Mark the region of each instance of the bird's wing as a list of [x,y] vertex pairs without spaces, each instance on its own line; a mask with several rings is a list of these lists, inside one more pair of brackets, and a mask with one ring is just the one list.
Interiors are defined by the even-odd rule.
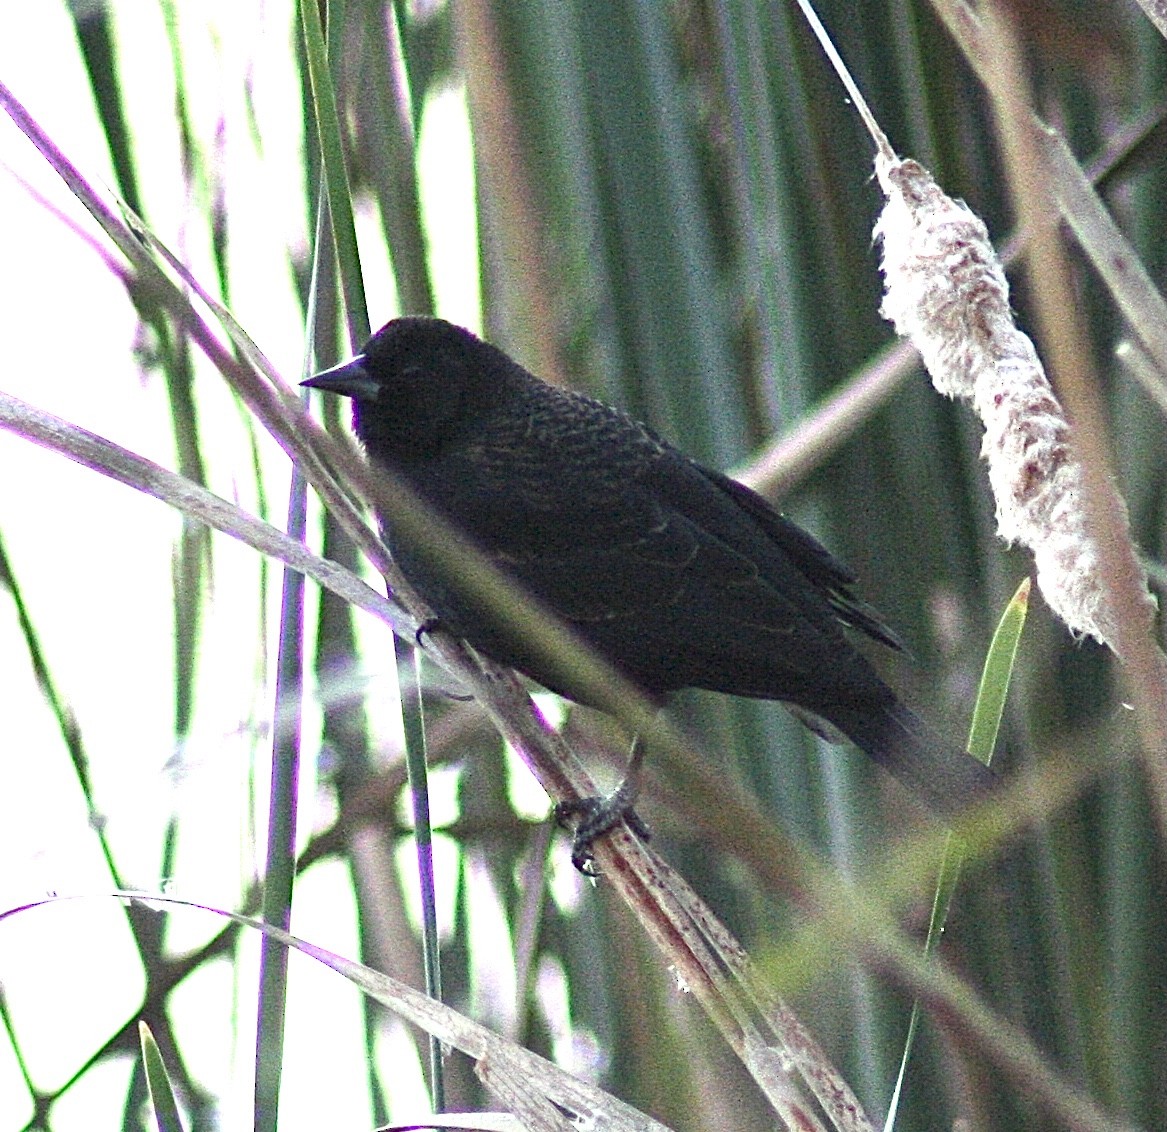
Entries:
[[816,543],[742,488],[740,493],[666,445],[646,458],[641,452],[580,474],[578,463],[569,460],[561,474],[574,482],[549,487],[543,477],[512,477],[494,504],[477,483],[475,528],[490,535],[478,539],[491,557],[551,610],[569,622],[644,685],[655,690],[692,685],[736,693],[806,701],[810,690],[824,684],[823,671],[837,672],[838,680],[867,679],[862,660],[841,634],[839,609],[850,575]]
[[[866,673],[844,671],[863,662],[842,634],[841,620],[891,643],[895,638],[849,594],[853,576],[818,544],[746,488],[701,467],[627,417],[586,400],[556,396],[555,402],[533,401],[529,412],[501,414],[425,472],[424,491],[494,560],[532,594],[650,688],[704,686],[734,693],[800,700],[801,688],[821,685],[823,671],[839,668],[842,682],[866,679]],[[485,639],[488,619],[450,591],[440,611],[469,638]]]
[[853,572],[836,558],[811,535],[781,514],[764,499],[746,486],[722,474],[698,467],[705,478],[738,505],[764,532],[802,574],[828,601],[841,621],[896,650],[904,650],[904,643],[884,621],[878,611],[854,595],[852,588],[857,579]]
[[[612,508],[541,512],[528,510],[513,515],[506,539],[498,539],[488,555],[521,581],[561,617],[572,622],[599,622],[641,616],[649,610],[670,608],[682,600],[688,578],[694,571],[709,568],[700,532],[655,501],[627,493]],[[733,560],[718,567],[721,574],[739,573],[743,578],[749,574],[749,564]]]

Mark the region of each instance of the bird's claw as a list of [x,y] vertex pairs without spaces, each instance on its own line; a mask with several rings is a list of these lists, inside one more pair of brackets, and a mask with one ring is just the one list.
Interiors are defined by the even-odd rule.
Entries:
[[571,830],[574,825],[572,848],[572,864],[584,875],[592,877],[598,875],[592,848],[596,840],[611,831],[623,821],[634,834],[643,841],[648,841],[652,833],[633,808],[630,800],[619,790],[607,797],[594,796],[559,802],[554,808],[554,820],[563,828]]
[[414,634],[414,642],[416,647],[420,649],[424,649],[424,637],[432,634],[443,629],[442,621],[436,617],[432,617],[422,622],[417,628]]

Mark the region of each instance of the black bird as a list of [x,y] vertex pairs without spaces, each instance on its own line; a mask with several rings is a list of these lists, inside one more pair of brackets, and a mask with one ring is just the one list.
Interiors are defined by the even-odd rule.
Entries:
[[[379,329],[357,357],[303,384],[353,398],[353,427],[374,465],[391,469],[513,579],[651,697],[688,687],[785,702],[803,717],[825,722],[902,780],[943,820],[989,794],[997,777],[972,756],[944,742],[907,708],[846,636],[847,627],[898,649],[900,643],[872,609],[853,596],[854,575],[815,540],[748,488],[697,463],[624,413],[580,394],[547,385],[501,351],[461,328],[437,319],[399,318]],[[392,516],[382,515],[386,538],[397,563],[448,630],[497,662],[508,665],[572,700],[587,697],[505,623],[441,575],[440,565],[395,532]]]

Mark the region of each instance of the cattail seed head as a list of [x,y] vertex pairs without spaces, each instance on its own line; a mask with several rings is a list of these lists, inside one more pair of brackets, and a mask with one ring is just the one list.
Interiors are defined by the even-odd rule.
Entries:
[[[1038,583],[1048,604],[1074,632],[1088,634],[1113,647],[1116,638],[1114,615],[1100,571],[1098,548],[1090,537],[1082,504],[1084,474],[1071,449],[1071,426],[1049,383],[1031,340],[1016,327],[1009,305],[1009,285],[982,221],[963,203],[948,198],[918,162],[878,157],[875,171],[888,200],[874,232],[882,243],[885,296],[880,312],[917,346],[938,392],[971,401],[986,428],[982,449],[995,499],[999,535],[1008,542],[1020,542],[1034,552]],[[1143,577],[1148,616],[1155,608]],[[1122,500],[1121,526],[1130,526]]]

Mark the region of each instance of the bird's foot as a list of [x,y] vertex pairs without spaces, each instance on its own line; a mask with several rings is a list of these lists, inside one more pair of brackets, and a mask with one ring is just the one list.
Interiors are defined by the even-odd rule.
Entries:
[[424,649],[424,638],[444,629],[444,626],[439,618],[433,617],[422,622],[417,628],[414,635],[414,642],[416,647],[420,649]]
[[609,832],[623,821],[633,833],[643,841],[649,840],[652,831],[633,809],[635,797],[626,792],[623,784],[610,796],[594,796],[557,803],[554,809],[555,820],[562,828],[571,829],[573,825],[572,860],[574,866],[585,875],[593,877],[598,875],[592,850],[595,841]]

